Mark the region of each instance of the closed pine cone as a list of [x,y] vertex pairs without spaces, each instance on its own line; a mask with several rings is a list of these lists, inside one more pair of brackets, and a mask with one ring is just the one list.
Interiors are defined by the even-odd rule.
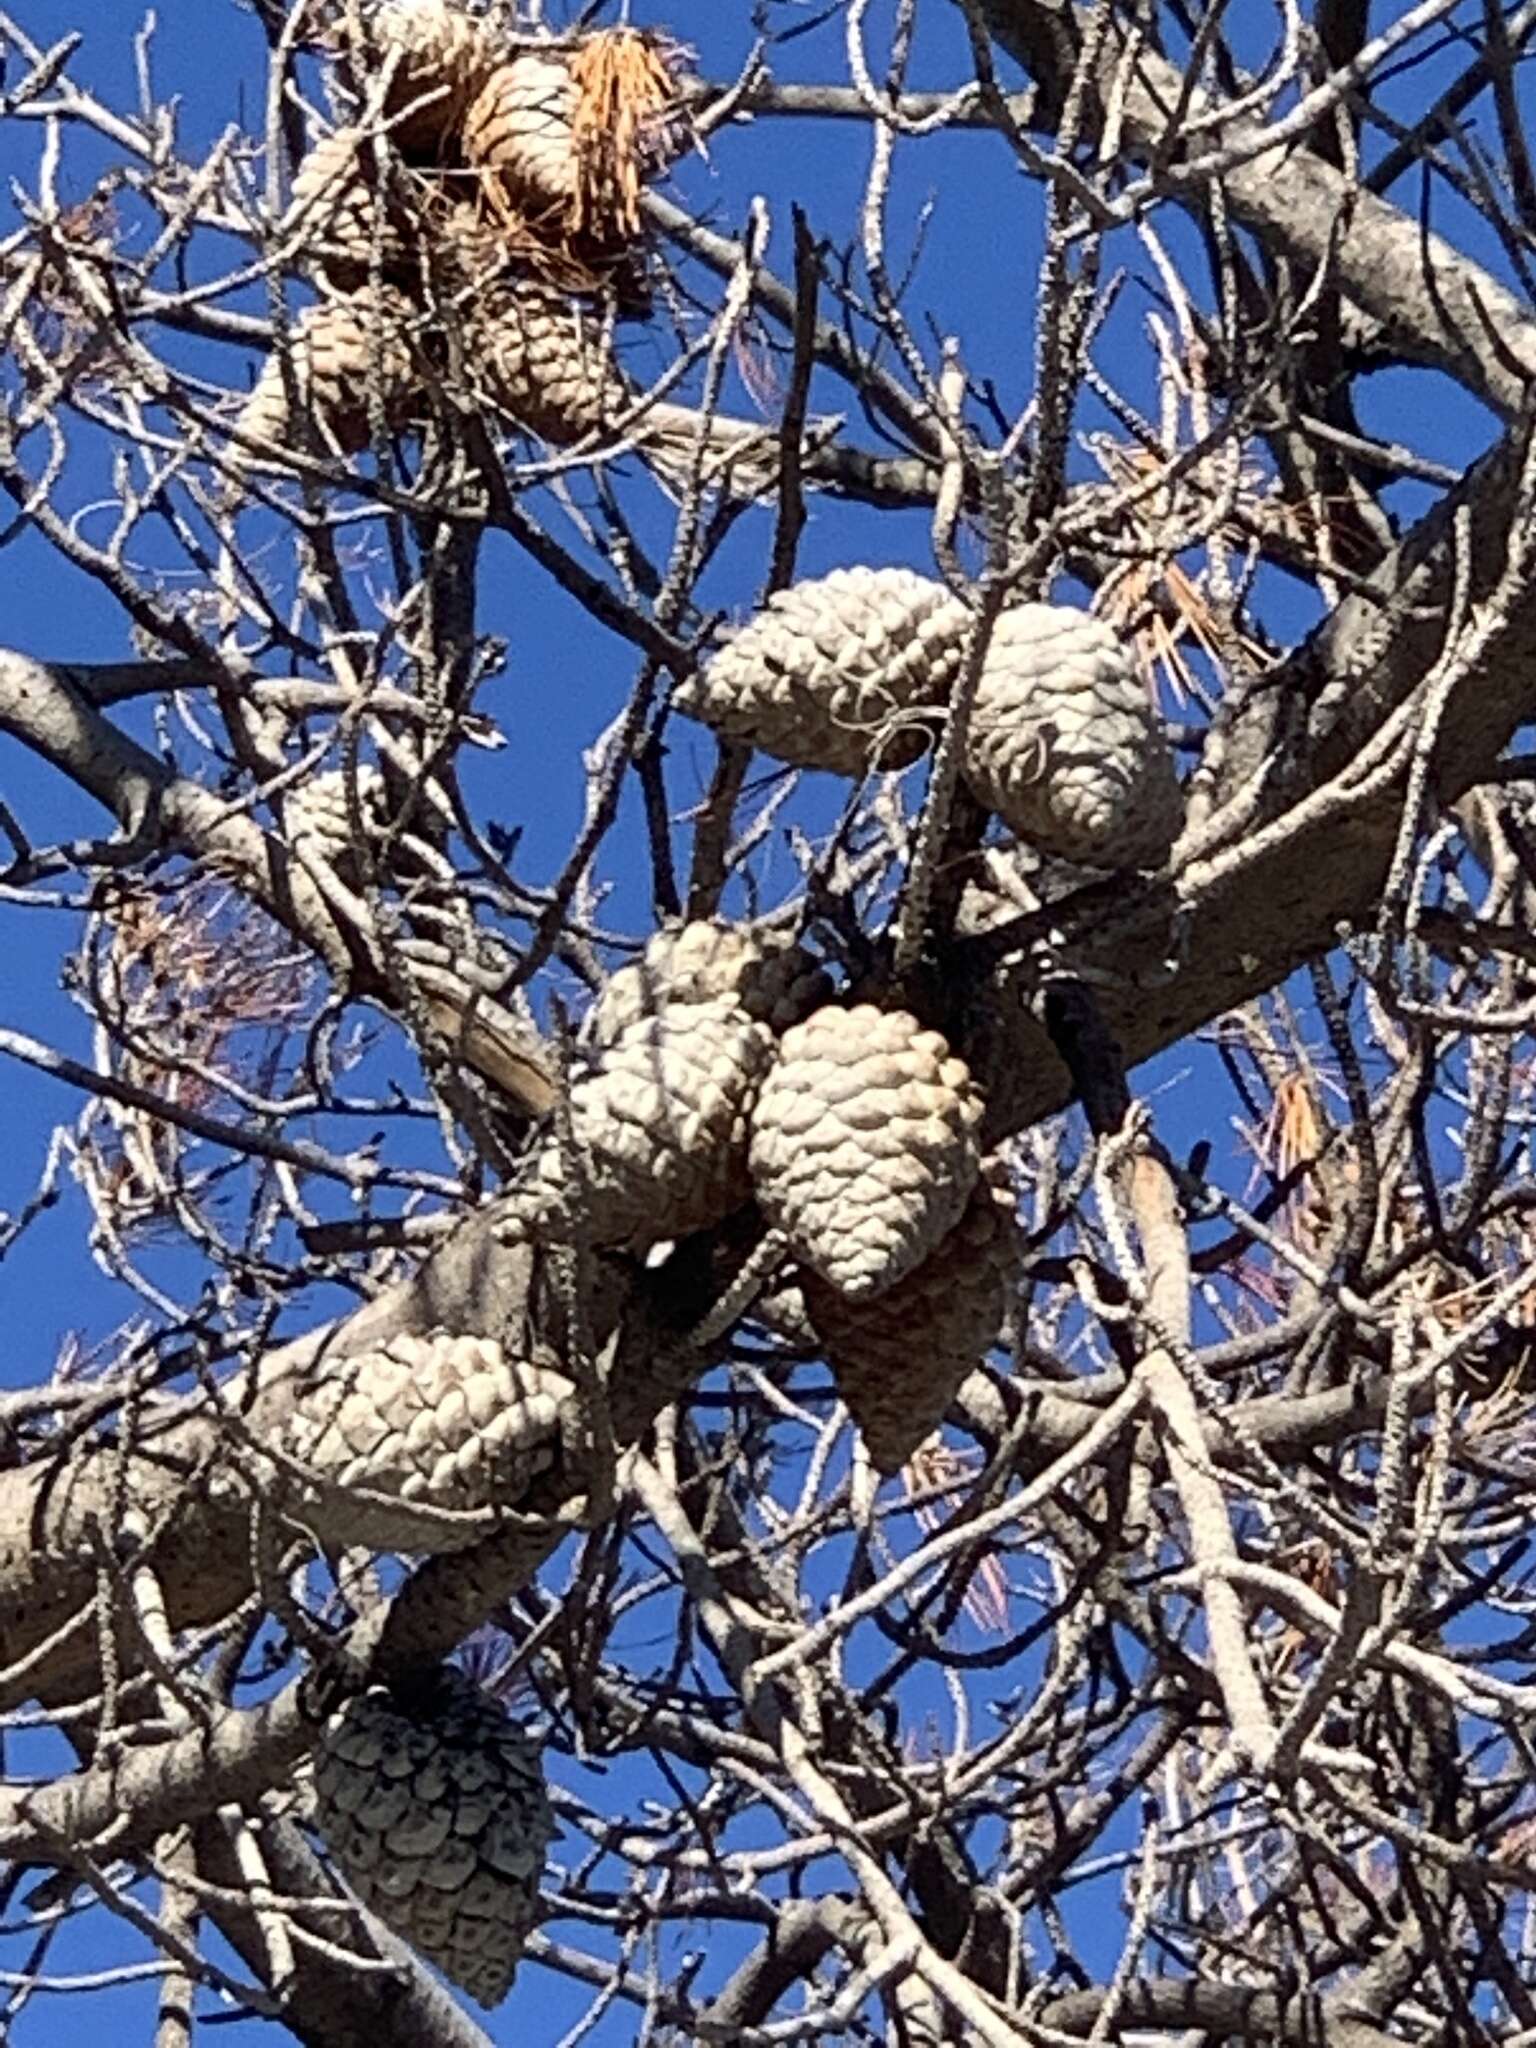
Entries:
[[460,132],[466,110],[504,54],[493,18],[472,13],[454,0],[365,0],[358,10],[363,33],[360,45],[353,42],[348,9],[335,9],[323,46],[350,59],[357,91],[365,88],[393,65],[383,108],[392,141],[407,154],[432,157]]
[[863,1301],[893,1286],[923,1260],[960,1218],[977,1178],[982,1104],[968,1070],[939,1033],[923,1029],[911,1014],[862,1004],[849,1009],[827,1006],[785,1034],[753,1113],[750,1161],[755,1190],[764,1212],[784,1232],[800,1262],[851,1301]]
[[491,405],[527,432],[558,446],[595,434],[623,406],[624,394],[601,318],[557,291],[528,280],[508,281],[466,303],[462,315],[466,367]]
[[988,649],[966,736],[963,770],[977,796],[1016,832],[1046,853],[1084,865],[1111,868],[1157,865],[1166,855],[1182,823],[1182,798],[1165,734],[1126,646],[1108,624],[1072,607],[1028,603],[1001,614]]
[[461,142],[466,161],[485,178],[490,202],[549,230],[566,226],[577,197],[580,171],[574,136],[577,89],[567,62],[559,54],[526,49],[502,61],[484,80],[465,110]]
[[805,1313],[834,1373],[838,1388],[878,1470],[888,1473],[899,1469],[940,1423],[961,1382],[1000,1337],[1013,1299],[1018,1250],[1014,1197],[1004,1177],[984,1176],[959,1223],[921,1264],[873,1301],[854,1303],[812,1272],[802,1276]]
[[[559,1407],[572,1391],[570,1381],[551,1369],[507,1357],[498,1342],[439,1331],[428,1337],[399,1335],[381,1349],[327,1365],[292,1417],[283,1448],[312,1473],[327,1538],[335,1544],[428,1554],[477,1544],[489,1533],[486,1519],[456,1523],[422,1510],[477,1511],[517,1502],[532,1480],[553,1463],[559,1448]],[[388,1499],[360,1498],[359,1489]]]
[[352,798],[355,793],[359,824],[366,839],[372,837],[382,824],[385,801],[384,777],[376,764],[358,763],[354,791],[348,787],[352,777],[342,766],[313,773],[285,794],[283,807],[289,842],[294,851],[309,850],[353,878],[348,886],[355,886],[358,878]]
[[915,714],[943,705],[958,674],[968,613],[944,586],[904,568],[871,569],[845,568],[779,593],[673,696],[674,706],[732,740],[748,743],[795,765],[857,777],[873,765],[898,768],[916,759],[926,743],[927,727]]
[[282,227],[285,240],[298,237],[305,265],[342,284],[358,284],[370,274],[377,239],[382,274],[398,276],[409,264],[405,222],[387,205],[381,185],[376,144],[353,128],[340,128],[316,142],[295,173],[290,206]]
[[384,1923],[486,2009],[498,2005],[510,1988],[526,1937],[537,1919],[539,1887],[549,1844],[557,1830],[545,1787],[538,1744],[494,1700],[452,1667],[445,1667],[409,1698],[376,1687],[349,1699],[326,1723],[314,1755],[315,1824],[338,1870],[357,1895]]
[[640,1019],[678,1006],[731,996],[752,1019],[767,1024],[776,1035],[802,1019],[830,993],[825,975],[805,949],[776,935],[722,919],[698,919],[662,930],[649,940],[640,959],[614,972],[591,1013],[590,1034],[594,1044],[607,1045]]
[[[409,341],[412,311],[402,295],[386,285],[376,298],[371,294],[327,298],[305,309],[294,324],[290,340],[291,376],[300,411],[313,417],[322,441],[342,455],[355,454],[370,444],[369,386],[376,382],[388,426],[400,426],[416,411],[422,385]],[[286,446],[299,442],[298,422],[292,415],[279,356],[275,351],[268,359],[236,422],[241,435]],[[256,452],[237,445],[234,459],[246,465],[264,460]]]
[[[594,1067],[571,1085],[571,1124],[583,1182],[578,1197],[579,1222],[592,1244],[647,1246],[716,1224],[751,1197],[747,1158],[748,1119],[754,1095],[772,1056],[773,1035],[727,996],[643,1016],[620,1031],[599,1051]],[[553,1224],[565,1174],[557,1141],[549,1140],[514,1212],[523,1227],[538,1230]]]

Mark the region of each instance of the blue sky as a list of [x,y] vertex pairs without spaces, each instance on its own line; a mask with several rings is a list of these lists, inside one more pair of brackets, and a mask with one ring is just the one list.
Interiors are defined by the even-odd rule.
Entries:
[[[624,702],[635,659],[498,536],[486,550],[486,627],[509,637],[512,661],[483,703],[502,718],[512,744],[472,765],[466,786],[490,816],[524,829],[518,873],[542,882],[557,869],[581,814],[580,758]],[[923,209],[931,207],[908,316],[927,342],[927,319],[960,337],[966,361],[1016,409],[1029,395],[1040,239],[1039,195],[990,136],[946,135],[902,149],[892,209],[892,255],[906,254]],[[790,206],[804,205],[816,232],[850,240],[867,162],[867,137],[850,124],[761,120],[716,136],[708,156],[681,165],[672,188],[726,231],[740,224],[754,195],[766,196],[775,224],[769,259],[781,276],[790,270]],[[68,1332],[99,1339],[135,1310],[133,1299],[94,1268],[81,1246],[82,1205],[65,1178],[64,1197],[0,1269],[0,1317],[7,1334],[0,1385],[25,1385],[43,1375]],[[181,97],[183,146],[196,154],[229,121],[249,120],[259,102],[263,42],[255,22],[227,0],[160,0],[154,49],[158,90]],[[28,535],[0,555],[8,643],[31,654],[84,660],[120,657],[131,651],[115,606]],[[88,1056],[88,1023],[57,986],[59,962],[74,940],[72,916],[0,904],[0,1021]],[[1463,464],[1486,445],[1492,424],[1476,405],[1419,376],[1393,372],[1361,391],[1362,423],[1443,463]],[[802,575],[857,561],[931,567],[925,515],[890,515],[813,499],[800,557]],[[18,0],[21,27],[45,44],[87,18],[86,45],[72,72],[111,102],[132,104],[135,8],[110,1],[84,11],[77,0]],[[0,1070],[7,1142],[0,1152],[0,1212],[16,1209],[31,1193],[53,1126],[78,1108],[71,1092],[14,1067]],[[13,745],[0,739],[0,794],[39,840],[100,829],[99,813]],[[1163,1130],[1177,1149],[1203,1134],[1230,1148],[1229,1105],[1199,1050],[1181,1047],[1158,1063],[1145,1084],[1190,1077],[1157,1100]],[[1144,321],[1158,301],[1151,265],[1127,242],[1128,285],[1101,349],[1100,365],[1138,405],[1155,389]],[[749,44],[749,9],[708,0],[680,0],[666,9],[637,5],[637,19],[665,24],[696,48],[706,76],[733,75]],[[148,1994],[136,1991],[101,2006],[46,1999],[33,2006],[18,2038],[39,2048],[61,2048],[113,2026],[138,2039]],[[750,606],[764,574],[772,513],[744,518],[704,584],[705,600],[739,616]],[[642,842],[632,805],[602,860],[613,924],[639,932],[645,925]],[[535,2034],[519,1996],[489,2023],[497,2041],[553,2041],[579,1996],[541,1976]],[[963,47],[947,9],[927,6],[913,83],[943,85],[963,76]],[[844,79],[839,20],[784,45],[775,66],[783,79]],[[100,1922],[60,1940],[53,1967],[85,1969],[138,1949]],[[671,769],[674,802],[685,802],[709,768],[709,750],[691,728],[673,728]],[[30,184],[42,138],[37,124],[0,123],[0,172]],[[60,184],[65,201],[84,195],[106,159],[97,145],[67,134]],[[1265,593],[1266,618],[1278,638],[1293,637],[1312,616],[1297,587],[1277,580]],[[1453,52],[1390,89],[1401,111],[1422,106],[1456,67]],[[1502,260],[1485,235],[1447,211],[1440,221],[1502,274]],[[1270,10],[1237,0],[1228,15],[1239,37],[1268,34]],[[818,377],[813,409],[846,410],[847,392]],[[1420,487],[1403,487],[1395,503],[1405,518],[1425,501]],[[658,345],[635,345],[637,371],[662,364]],[[820,11],[784,5],[772,17],[786,27]],[[751,398],[733,379],[731,405],[747,411]],[[665,543],[658,506],[646,537]],[[602,1799],[602,1783],[588,1776],[586,1796]]]

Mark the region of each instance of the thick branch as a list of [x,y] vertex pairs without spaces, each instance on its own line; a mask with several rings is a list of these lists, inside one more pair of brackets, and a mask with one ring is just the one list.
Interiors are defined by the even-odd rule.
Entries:
[[[1240,1985],[1181,1979],[1149,1979],[1129,1984],[1117,2011],[1117,2025],[1156,2028],[1192,2028],[1208,2034],[1306,2048],[1325,2043],[1331,2048],[1392,2048],[1393,2038],[1376,2026],[1340,2011],[1334,2001],[1305,1993],[1288,1996]],[[1072,1993],[1048,2006],[1041,2015],[1042,2022],[1065,2035],[1086,2038],[1092,2034],[1106,1994],[1101,1988]]]

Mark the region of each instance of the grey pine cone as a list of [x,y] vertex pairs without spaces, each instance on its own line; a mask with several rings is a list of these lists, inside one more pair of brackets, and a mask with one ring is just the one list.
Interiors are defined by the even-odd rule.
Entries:
[[1108,624],[1072,607],[1029,603],[1002,613],[988,648],[966,735],[963,772],[978,797],[1018,834],[1045,852],[1084,865],[1112,868],[1157,865],[1166,855],[1182,823],[1182,798],[1166,736],[1126,646]]
[[906,569],[853,567],[781,591],[673,696],[676,708],[709,725],[726,738],[753,745],[791,764],[857,777],[873,766],[900,767],[918,758],[929,736],[920,714],[943,704],[958,674],[968,613],[944,586]]
[[[518,1500],[532,1480],[553,1463],[559,1448],[559,1407],[572,1394],[571,1382],[548,1367],[509,1357],[493,1340],[438,1332],[426,1337],[398,1336],[381,1349],[331,1364],[298,1404],[281,1447],[312,1474],[315,1517],[332,1543],[415,1553],[445,1552],[479,1543],[490,1531],[483,1511]],[[454,1521],[440,1511],[482,1511],[475,1520]]]
[[549,1844],[556,1832],[536,1742],[493,1699],[452,1668],[446,1668],[410,1701],[377,1687],[349,1699],[326,1723],[314,1755],[315,1822],[336,1866],[365,1906],[483,2007],[493,2008],[506,1996],[537,1913],[539,1888]]
[[563,294],[525,279],[480,291],[462,310],[466,367],[491,406],[526,431],[558,447],[597,432],[622,409],[627,390],[617,373],[602,318]]
[[1004,1176],[984,1176],[959,1222],[920,1265],[872,1301],[853,1302],[812,1272],[802,1275],[803,1310],[834,1374],[840,1392],[878,1470],[887,1473],[899,1470],[939,1424],[962,1381],[1000,1338],[1014,1297],[1019,1244],[1013,1193]]
[[753,1112],[750,1160],[754,1188],[765,1213],[785,1233],[800,1263],[850,1300],[863,1301],[893,1286],[923,1260],[958,1221],[969,1199],[980,1165],[977,1133],[984,1109],[965,1063],[953,1055],[945,1039],[903,1011],[886,1012],[866,1005],[824,1008],[785,1034]]
[[357,9],[362,38],[354,42],[351,7],[333,7],[320,39],[325,48],[350,58],[358,88],[378,78],[387,64],[392,67],[384,104],[391,140],[402,150],[428,156],[460,132],[467,108],[505,52],[494,17],[449,0],[376,0]]
[[[290,842],[295,851],[308,847],[333,866],[355,867],[355,835],[346,768],[337,767],[312,774],[285,794],[284,816]],[[366,838],[376,832],[382,822],[385,798],[383,773],[373,764],[361,763],[357,769],[355,790],[359,823]]]

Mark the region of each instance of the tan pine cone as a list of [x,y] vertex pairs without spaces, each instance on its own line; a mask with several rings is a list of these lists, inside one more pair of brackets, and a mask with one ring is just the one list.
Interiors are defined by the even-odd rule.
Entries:
[[958,674],[968,613],[944,586],[904,568],[871,569],[845,568],[778,593],[705,666],[675,691],[673,705],[730,739],[752,745],[793,764],[858,777],[872,766],[899,767],[916,760],[927,741],[930,727],[917,713],[943,705]]
[[1060,605],[1025,604],[1001,614],[988,649],[966,737],[963,771],[980,800],[1041,851],[1084,865],[1107,868],[1155,866],[1165,857],[1182,823],[1182,798],[1166,736],[1127,647],[1109,625],[1077,609]]
[[652,936],[638,960],[616,971],[603,989],[591,1015],[589,1031],[593,1043],[606,1046],[641,1019],[683,1005],[729,996],[755,1021],[766,1023],[776,1036],[826,1000],[831,988],[823,971],[803,948],[783,937],[722,919],[700,919],[668,927]]
[[902,1467],[941,1421],[961,1382],[1000,1338],[1014,1296],[1019,1246],[1014,1195],[1004,1176],[984,1176],[959,1222],[921,1264],[871,1302],[853,1302],[812,1272],[802,1275],[804,1313],[825,1352],[842,1396],[877,1469],[888,1474]]
[[[401,426],[417,408],[423,383],[410,346],[411,308],[402,295],[386,285],[379,294],[328,297],[305,309],[295,321],[290,343],[292,379],[299,407],[313,415],[322,440],[344,456],[367,448],[370,437],[368,389],[376,380],[388,425]],[[237,418],[240,435],[284,445],[298,442],[298,423],[291,413],[279,355],[272,353]],[[237,444],[233,459],[245,466],[272,460]]]
[[303,159],[294,177],[290,204],[281,228],[285,241],[297,238],[305,265],[344,285],[360,285],[370,274],[377,238],[382,274],[398,276],[409,264],[406,220],[384,199],[375,144],[354,128],[341,128],[320,139]]
[[627,390],[615,367],[603,319],[561,293],[529,280],[507,281],[473,296],[462,308],[465,366],[491,406],[525,430],[557,447],[597,432],[623,408]]
[[[488,1339],[437,1332],[428,1337],[398,1336],[381,1349],[327,1364],[292,1416],[282,1449],[312,1473],[314,1519],[330,1543],[432,1554],[471,1546],[490,1533],[486,1518],[455,1524],[423,1510],[477,1511],[517,1502],[531,1481],[554,1462],[559,1446],[559,1410],[572,1384],[551,1368],[507,1357],[500,1345]],[[362,1498],[359,1489],[388,1499]]]
[[347,1700],[325,1725],[314,1753],[315,1824],[338,1870],[361,1901],[397,1934],[486,2009],[505,1998],[537,1914],[539,1889],[548,1847],[558,1829],[544,1784],[539,1747],[495,1699],[446,1666],[409,1698],[377,1687]]
[[493,17],[474,14],[452,0],[369,0],[359,8],[362,40],[354,44],[349,8],[336,8],[321,40],[326,48],[350,61],[355,91],[363,91],[393,65],[383,108],[392,142],[405,153],[426,158],[437,156],[461,131],[466,110],[503,57],[504,47]]
[[461,140],[465,160],[486,179],[490,203],[549,231],[566,227],[576,202],[581,168],[573,134],[578,92],[567,61],[557,53],[525,49],[499,63],[485,78],[464,111]]
[[893,1286],[922,1261],[961,1218],[981,1164],[977,1136],[984,1108],[967,1068],[939,1033],[923,1029],[911,1014],[862,1004],[852,1008],[824,1007],[785,1034],[753,1111],[750,1162],[757,1197],[765,1213],[785,1233],[799,1261],[850,1300],[864,1301]]
[[[747,1158],[748,1123],[752,1101],[772,1055],[773,1036],[727,996],[640,1017],[598,1050],[593,1068],[572,1082],[571,1131],[583,1174],[578,1215],[592,1244],[644,1248],[716,1224],[751,1198]],[[558,1143],[550,1138],[514,1207],[516,1227],[542,1232],[555,1226],[565,1176]]]

